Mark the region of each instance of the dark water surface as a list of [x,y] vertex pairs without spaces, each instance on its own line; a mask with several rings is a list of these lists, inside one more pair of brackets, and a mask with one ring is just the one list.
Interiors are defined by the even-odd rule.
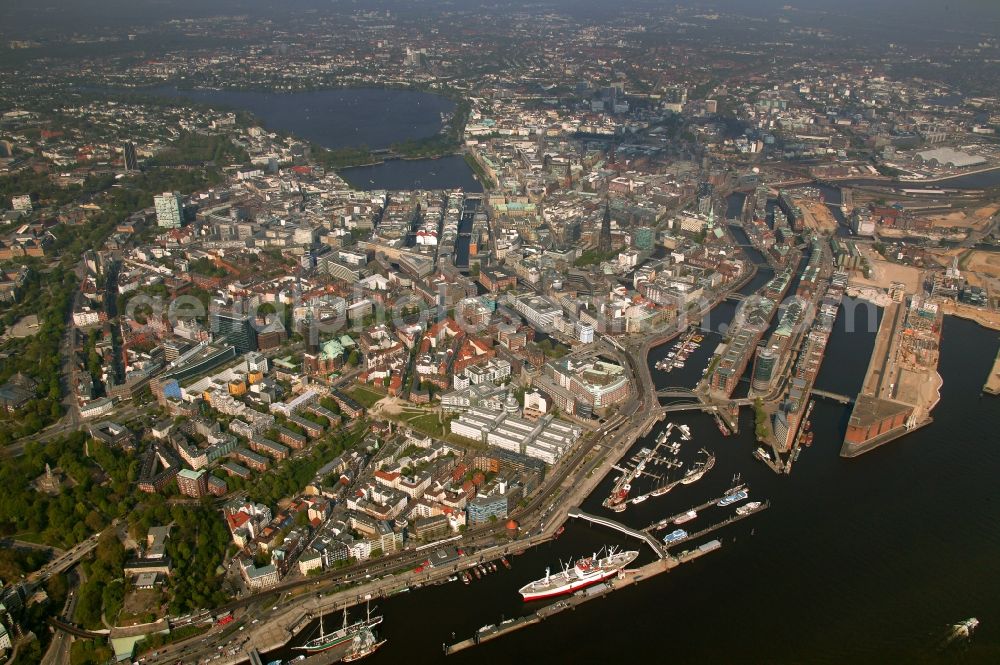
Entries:
[[[838,457],[849,409],[819,399],[813,414],[815,444],[803,451],[790,476],[778,476],[752,458],[752,414],[743,411],[740,436],[723,438],[707,414],[673,414],[673,422],[689,424],[695,440],[684,444],[679,457],[688,464],[703,446],[717,455],[716,466],[700,481],[616,514],[614,518],[639,528],[721,495],[738,472],[749,485],[752,500],[771,500],[770,509],[682,548],[716,537],[725,541],[722,550],[523,630],[447,658],[453,663],[576,662],[785,663],[1000,663],[1000,503],[995,490],[1000,471],[1000,402],[979,393],[998,346],[998,334],[951,316],[945,320],[940,368],[946,387],[933,424],[855,460]],[[381,632],[390,641],[369,662],[443,663],[442,643],[471,636],[478,627],[533,611],[520,600],[516,589],[558,563],[606,544],[640,548],[643,562],[651,557],[647,547],[603,527],[570,522],[561,538],[512,559],[513,567],[466,586],[456,583],[414,591],[380,602],[385,619]],[[866,324],[867,308],[858,308],[854,332],[847,331],[841,314],[816,385],[831,390],[854,391],[861,384],[876,329]],[[934,647],[948,624],[975,615],[983,622],[970,648],[938,654]],[[607,513],[600,505],[616,475],[614,471],[583,504],[586,511]],[[714,505],[685,526],[691,532],[724,518],[728,513]],[[655,377],[659,385],[693,385],[701,370],[684,376]],[[632,450],[652,443],[658,428]]]
[[374,149],[387,147],[394,143],[433,136],[442,126],[441,113],[451,114],[456,104],[447,98],[419,91],[370,88],[321,90],[305,92],[279,92],[200,89],[179,89],[170,85],[142,90],[142,92],[164,97],[186,99],[209,105],[248,111],[258,118],[268,130],[288,133],[330,149],[363,146]]
[[389,160],[377,165],[350,168],[341,170],[339,174],[353,186],[360,189],[379,189],[398,190],[421,189],[447,189],[460,188],[469,192],[478,192],[483,190],[481,183],[475,179],[472,170],[461,155],[449,155],[436,159],[400,160]]
[[[447,658],[452,663],[570,662],[791,663],[1000,663],[1000,401],[979,394],[998,345],[998,334],[951,316],[945,320],[940,368],[945,384],[933,424],[859,458],[846,461],[838,457],[849,408],[819,400],[812,416],[816,443],[803,451],[790,476],[777,476],[753,458],[752,415],[744,410],[740,435],[723,438],[707,414],[673,414],[672,421],[690,425],[695,440],[684,444],[680,457],[689,464],[703,447],[718,456],[715,467],[701,480],[614,516],[637,528],[720,495],[738,473],[749,485],[752,500],[770,499],[770,509],[712,535],[724,540],[723,550],[510,635]],[[378,632],[390,641],[366,663],[443,663],[442,644],[471,636],[478,627],[530,612],[516,592],[521,585],[544,574],[544,569],[608,544],[641,548],[643,562],[651,557],[647,547],[607,529],[571,521],[562,537],[511,559],[513,565],[468,586],[457,583],[413,591],[378,603],[386,619]],[[330,147],[364,144],[374,148],[435,133],[452,102],[430,95],[403,91],[347,90],[289,94],[200,91],[182,93],[200,101],[249,109],[270,126]],[[460,156],[433,160],[399,161],[343,171],[348,181],[361,188],[481,188]],[[838,392],[854,393],[862,381],[877,326],[866,324],[881,312],[861,307],[850,331],[841,312],[816,386]],[[727,301],[713,310],[705,340],[683,370],[652,374],[658,386],[694,386],[720,338],[716,331],[731,319],[736,305]],[[932,648],[947,624],[975,615],[983,622],[969,650],[938,655]],[[585,510],[600,513],[615,472],[584,503]],[[692,531],[725,517],[727,511],[712,506],[686,526]],[[936,186],[985,186],[999,176],[994,173]],[[773,275],[763,268],[743,292],[752,292]],[[666,345],[650,353],[650,365],[667,353]],[[635,446],[650,445],[659,428]]]
[[[435,135],[442,128],[442,114],[450,115],[455,109],[454,102],[444,97],[419,91],[375,88],[343,89],[283,93],[279,92],[200,89],[179,89],[170,85],[142,90],[147,94],[194,101],[225,108],[246,110],[256,116],[268,130],[284,132],[331,149],[364,146],[375,150],[411,139],[420,139]],[[449,155],[439,159],[389,160],[379,164],[342,170],[341,175],[358,189],[440,189],[461,188],[467,191],[482,191],[482,186],[475,178],[471,169],[460,155]]]

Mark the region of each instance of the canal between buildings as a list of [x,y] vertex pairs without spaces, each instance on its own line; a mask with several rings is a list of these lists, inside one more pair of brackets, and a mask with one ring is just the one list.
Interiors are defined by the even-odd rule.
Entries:
[[[679,457],[688,465],[703,447],[718,458],[703,479],[613,516],[639,528],[721,495],[737,473],[749,485],[751,500],[770,500],[771,508],[707,537],[724,540],[722,550],[514,633],[446,659],[455,663],[565,662],[796,663],[950,663],[932,648],[947,624],[975,615],[983,622],[964,662],[1000,662],[1000,503],[995,490],[1000,473],[1000,402],[979,393],[999,344],[997,334],[964,320],[945,317],[940,365],[945,387],[932,424],[861,457],[847,460],[838,457],[850,408],[819,400],[812,415],[815,443],[803,451],[790,476],[777,476],[753,457],[752,412],[743,410],[740,435],[723,438],[710,416],[697,412],[671,415],[672,422],[690,425],[694,439],[684,444]],[[570,521],[562,537],[510,559],[514,569],[498,571],[466,587],[458,582],[416,590],[377,602],[385,620],[378,632],[389,642],[366,663],[440,663],[443,644],[471,636],[477,628],[534,611],[539,604],[523,604],[516,589],[559,564],[608,545],[638,548],[643,562],[651,558],[648,547],[606,528]],[[861,385],[874,339],[878,310],[858,307],[851,331],[842,308],[816,384],[818,388],[851,394]],[[396,161],[342,172],[356,187],[398,189],[418,187],[481,189],[461,156],[434,160]],[[656,386],[695,386],[737,305],[726,300],[711,312],[703,344],[682,368],[666,375],[651,369]],[[270,125],[331,147],[360,144],[336,122],[312,131],[316,117],[310,112],[300,127]],[[375,147],[436,132],[444,108],[428,109],[426,133],[407,118],[399,138],[372,123],[374,135],[363,143]],[[584,509],[599,514],[616,472],[611,474],[584,503]],[[1000,172],[935,185],[939,187],[982,187],[994,183]],[[713,506],[688,525],[692,531],[724,516]],[[763,268],[741,291],[752,293],[774,275]],[[274,112],[276,120],[300,103],[283,94]],[[365,115],[387,103],[374,97],[352,112]],[[286,649],[265,655],[265,661],[296,656],[297,651]],[[625,455],[651,444],[665,421]],[[649,353],[650,367],[669,350],[666,344]],[[315,632],[315,621],[297,639],[298,644]]]
[[[721,495],[737,474],[749,485],[751,500],[770,500],[770,509],[682,547],[686,549],[717,536],[724,542],[720,551],[517,632],[447,658],[454,663],[507,663],[528,657],[534,662],[716,662],[825,663],[944,662],[933,647],[948,623],[976,615],[983,623],[966,657],[997,663],[1000,647],[1000,571],[1000,504],[995,495],[1000,459],[995,433],[1000,427],[1000,404],[979,392],[998,346],[998,335],[966,320],[945,318],[940,369],[946,385],[933,424],[859,458],[845,460],[838,456],[850,408],[818,399],[813,415],[815,443],[803,451],[790,476],[778,476],[750,456],[754,448],[752,412],[743,409],[739,436],[722,437],[710,416],[699,412],[669,415],[668,421],[690,425],[693,437],[679,453],[686,469],[703,448],[717,455],[715,467],[701,480],[616,514],[601,507],[618,472],[611,472],[582,506],[588,512],[606,515],[640,528]],[[523,604],[516,590],[549,568],[607,545],[640,549],[640,563],[653,558],[647,546],[606,528],[570,521],[561,538],[511,558],[513,570],[501,570],[467,586],[453,583],[416,590],[377,602],[385,620],[379,632],[390,641],[370,662],[442,663],[442,644],[471,636],[479,627],[533,612],[540,604]],[[874,342],[879,310],[862,306],[839,315],[816,386],[822,389],[853,394],[860,387]],[[694,386],[714,347],[708,337],[681,372],[663,376],[651,368],[657,386]],[[714,505],[685,527],[691,532],[722,519],[727,513]],[[736,305],[725,301],[713,312],[712,325],[728,324]],[[666,421],[628,451],[626,459],[643,446],[650,447]],[[742,291],[752,293],[771,276],[763,270]],[[666,352],[663,345],[650,353],[650,366]]]

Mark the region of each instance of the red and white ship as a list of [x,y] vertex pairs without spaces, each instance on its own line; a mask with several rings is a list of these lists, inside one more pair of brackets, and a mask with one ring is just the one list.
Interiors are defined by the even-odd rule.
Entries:
[[597,552],[590,557],[580,559],[571,567],[566,567],[560,572],[551,576],[547,567],[545,577],[527,584],[519,590],[525,601],[533,601],[572,593],[615,576],[625,567],[638,557],[638,551],[627,551],[617,552],[613,549],[605,556],[599,559]]

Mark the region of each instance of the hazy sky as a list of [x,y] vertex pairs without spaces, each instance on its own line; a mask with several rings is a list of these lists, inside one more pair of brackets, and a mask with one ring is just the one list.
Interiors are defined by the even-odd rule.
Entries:
[[569,13],[576,11],[588,13],[626,11],[631,7],[669,11],[676,4],[735,11],[748,14],[773,14],[787,5],[811,14],[817,11],[856,15],[859,19],[876,18],[890,29],[895,20],[908,24],[914,21],[926,22],[927,26],[958,27],[990,31],[1000,22],[1000,0],[706,0],[677,2],[670,0],[534,0],[528,3],[521,0],[347,0],[0,0],[0,32],[6,37],[26,36],[35,31],[86,29],[93,26],[117,27],[178,17],[194,17],[236,13],[283,14],[311,8],[350,10],[393,7],[409,14],[424,7],[473,8],[481,5],[519,7],[549,7]]

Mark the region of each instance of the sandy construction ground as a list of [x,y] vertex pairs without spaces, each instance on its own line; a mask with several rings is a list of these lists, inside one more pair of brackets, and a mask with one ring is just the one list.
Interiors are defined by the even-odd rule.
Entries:
[[950,248],[929,248],[927,252],[940,267],[947,267],[952,265],[953,261],[956,257],[960,258],[967,250],[961,247],[954,247]]
[[814,229],[822,233],[833,235],[836,231],[838,224],[832,213],[827,205],[818,201],[800,199],[795,201],[802,209],[804,216],[804,224],[806,228]]
[[933,369],[921,369],[901,368],[898,375],[898,384],[896,388],[896,398],[900,401],[914,406],[917,421],[923,420],[929,414],[940,398],[941,376]]
[[1000,278],[1000,253],[976,250],[971,253],[970,258],[964,263],[965,271],[981,273],[994,278]]
[[926,217],[932,223],[934,227],[943,229],[961,227],[981,230],[1000,209],[1000,204],[992,204],[973,210],[956,211],[944,214],[930,215]]
[[893,263],[882,259],[869,247],[859,244],[858,248],[868,261],[872,268],[872,278],[865,278],[860,271],[852,271],[850,277],[850,285],[871,286],[885,289],[889,288],[892,282],[902,282],[905,286],[905,291],[910,294],[919,292],[922,281],[921,272],[918,268]]
[[969,234],[968,230],[961,228],[936,227],[926,231],[910,229],[888,228],[883,227],[878,230],[878,236],[881,238],[888,238],[895,239],[912,237],[929,238],[935,239],[940,238],[956,241],[961,241],[966,239]]

